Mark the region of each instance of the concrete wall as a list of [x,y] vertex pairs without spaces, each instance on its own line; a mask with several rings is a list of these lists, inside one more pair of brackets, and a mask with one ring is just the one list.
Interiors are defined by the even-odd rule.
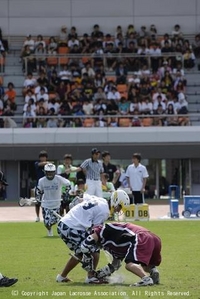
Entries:
[[200,158],[200,127],[163,127],[165,128],[155,127],[144,128],[70,128],[48,129],[0,129],[0,154],[1,160],[24,160],[35,159],[41,149],[48,149],[49,155],[54,159],[58,159],[67,152],[73,153],[74,159],[81,159],[86,157],[90,152],[92,147],[98,146],[102,150],[108,149],[112,151],[112,155],[114,159],[129,159],[133,152],[140,151],[147,158],[167,159],[168,158]]
[[0,0],[0,25],[5,35],[25,35],[31,33],[34,35],[40,33],[44,35],[55,35],[59,33],[59,27],[65,24],[68,27],[75,25],[80,35],[86,32],[91,32],[94,24],[99,24],[105,33],[113,33],[117,25],[122,25],[125,31],[128,24],[134,24],[137,30],[142,25],[149,26],[154,23],[158,28],[160,34],[167,32],[171,33],[173,25],[180,24],[184,33],[194,33],[199,31],[200,15],[200,0],[120,0],[30,0]]

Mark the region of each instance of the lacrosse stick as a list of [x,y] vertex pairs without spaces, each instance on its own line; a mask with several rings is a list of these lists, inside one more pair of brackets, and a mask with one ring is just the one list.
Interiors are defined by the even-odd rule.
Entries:
[[62,217],[61,215],[56,212],[52,210],[52,213],[59,219],[63,218]]
[[27,206],[31,206],[31,204],[39,202],[34,198],[36,197],[32,197],[30,198],[20,198],[18,202],[18,203],[20,207]]

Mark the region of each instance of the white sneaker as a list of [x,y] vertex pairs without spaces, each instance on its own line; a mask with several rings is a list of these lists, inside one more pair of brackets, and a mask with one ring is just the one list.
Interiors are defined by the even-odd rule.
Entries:
[[36,217],[35,223],[36,222],[40,222],[40,217]]
[[152,279],[154,283],[155,284],[159,284],[160,281],[159,272],[156,267],[154,269],[153,267],[150,273],[150,276]]
[[51,237],[53,236],[53,232],[52,227],[49,231],[48,229],[48,236]]
[[72,280],[67,277],[62,277],[59,273],[56,278],[56,282],[63,283],[67,282],[71,282]]
[[152,286],[154,284],[153,281],[153,279],[152,278],[148,276],[144,276],[141,280],[141,281],[138,282],[133,284],[134,285],[129,285],[132,286],[140,287],[143,286],[149,286],[147,285]]

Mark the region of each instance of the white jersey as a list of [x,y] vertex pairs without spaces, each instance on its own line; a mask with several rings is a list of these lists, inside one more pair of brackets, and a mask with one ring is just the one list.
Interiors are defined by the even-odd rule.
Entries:
[[38,183],[38,188],[42,191],[44,192],[42,199],[41,206],[45,208],[51,209],[55,209],[60,207],[62,190],[63,185],[69,186],[70,185],[70,181],[58,175],[54,175],[56,176],[51,180],[49,180],[45,177],[41,178]]
[[61,221],[69,227],[78,230],[85,230],[95,225],[99,225],[102,224],[108,219],[109,215],[109,209],[107,201],[103,198],[98,197],[89,195],[90,194],[84,194],[84,198],[83,202],[80,203],[73,207],[61,220]]

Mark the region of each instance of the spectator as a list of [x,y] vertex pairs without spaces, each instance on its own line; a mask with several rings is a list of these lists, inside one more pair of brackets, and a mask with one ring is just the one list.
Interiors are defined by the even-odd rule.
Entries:
[[[49,128],[57,128],[59,125],[58,118],[56,116],[53,110],[53,108],[49,109],[53,112],[49,114],[51,117],[51,119],[50,117],[47,121],[47,123],[46,127]],[[55,115],[55,117],[52,118],[52,115],[53,116]]]
[[139,114],[139,110],[137,109],[135,109],[132,114],[133,114],[132,123],[132,127],[138,127],[142,126],[141,119],[140,121]]
[[195,39],[192,45],[192,47],[194,54],[196,58],[200,58],[200,34],[197,34],[195,37]]
[[59,47],[66,47],[67,45],[67,28],[64,24],[61,28],[59,38]]
[[116,100],[112,99],[108,102],[107,107],[107,114],[110,115],[114,115],[118,114],[119,110],[118,111],[118,106],[115,101]]
[[105,114],[107,109],[107,105],[105,103],[102,99],[98,99],[95,104],[94,103],[93,110],[95,115],[99,115],[100,111],[101,111]]
[[121,98],[121,96],[119,92],[118,92],[116,87],[114,85],[111,90],[112,91],[109,91],[107,95],[107,99],[109,100],[113,99],[118,102]]
[[42,99],[47,102],[48,102],[49,98],[49,96],[46,89],[44,88],[46,87],[41,87],[39,92],[38,92],[36,97],[37,101],[37,102],[41,100],[39,99]]
[[23,45],[23,48],[26,48],[28,46],[31,52],[33,53],[35,48],[35,42],[32,38],[31,34],[28,34],[25,41]]
[[155,25],[153,23],[150,27],[149,35],[150,35],[151,40],[152,40],[156,41],[157,37],[157,29]]
[[69,40],[68,41],[68,46],[71,50],[74,46],[75,45],[77,45],[79,48],[79,41],[76,37],[76,35],[71,35]]
[[60,83],[58,87],[56,88],[56,92],[58,96],[60,101],[62,102],[64,100],[67,93],[65,83],[62,81],[60,81]]
[[118,67],[116,69],[116,74],[115,72],[116,76],[117,80],[116,79],[116,84],[126,84],[127,77],[128,73],[126,66],[125,67],[123,63],[119,63]]
[[113,182],[114,177],[114,175],[117,171],[117,167],[113,164],[110,162],[111,158],[110,152],[106,151],[104,151],[103,153],[102,151],[102,155],[103,165],[104,173],[108,175],[107,181],[110,182],[112,182],[115,184],[116,181]]
[[155,100],[153,100],[153,111],[156,112],[158,108],[159,105],[163,107],[162,108],[165,112],[166,108],[166,106],[165,101],[162,100],[162,96],[160,95],[159,94]]
[[139,112],[142,114],[149,115],[147,114],[152,114],[153,110],[153,105],[149,98],[150,97],[145,97],[145,98],[141,100],[141,103],[140,101],[138,105],[139,109]]
[[27,105],[26,108],[26,110],[24,110],[23,115],[23,126],[26,122],[26,119],[29,118],[29,119],[33,119],[34,122],[36,120],[34,120],[36,116],[35,112],[32,108],[31,105]]
[[121,97],[121,98],[118,105],[119,113],[122,115],[128,115],[130,106],[130,104],[125,97]]
[[157,126],[164,126],[165,124],[166,117],[165,116],[165,110],[164,110],[162,105],[160,104],[158,104],[158,106],[154,113],[156,115],[157,115],[155,119],[154,117],[154,125]]
[[92,53],[92,57],[91,64],[93,69],[96,70],[101,66],[104,65],[104,60],[103,55],[104,57],[104,52],[102,47],[102,43],[98,41],[98,43],[97,41],[94,47],[94,49]]
[[36,123],[35,119],[31,118],[26,118],[25,120],[24,118],[23,127],[26,128],[36,128]]
[[78,35],[77,32],[76,27],[72,26],[68,35],[68,40],[70,40],[72,36],[75,36],[76,39],[78,39]]
[[90,39],[87,33],[86,32],[83,36],[83,37],[80,41],[81,53],[89,53],[90,47]]
[[135,30],[134,25],[130,24],[131,25],[128,25],[126,33],[126,38],[129,38],[130,34],[135,33]]
[[151,64],[152,72],[157,72],[158,69],[160,65],[160,61],[161,51],[157,43],[153,43],[150,49],[149,53],[151,56]]
[[17,105],[15,104],[16,96],[16,91],[14,89],[14,84],[11,82],[9,82],[7,86],[8,89],[7,89],[5,93],[4,100],[9,100],[11,103]]
[[57,74],[57,71],[55,70],[53,70],[50,75],[49,80],[49,91],[53,91],[55,92],[57,87],[59,86],[61,80],[60,79]]
[[64,82],[65,85],[70,84],[72,79],[72,74],[68,66],[69,65],[63,65],[62,69],[59,73],[58,76],[62,82]]
[[180,25],[176,24],[174,27],[174,30],[172,32],[172,37],[174,42],[176,42],[180,37],[182,40],[183,35],[181,31]]
[[28,89],[32,89],[31,90],[35,88],[37,82],[35,78],[33,76],[32,72],[29,72],[27,75],[27,77],[24,82],[23,87],[24,87],[23,90],[23,95],[25,96],[26,94]]
[[91,63],[89,62],[87,62],[85,66],[86,67],[83,67],[81,71],[82,76],[82,78],[84,74],[87,73],[89,78],[94,78],[95,77],[95,73],[92,67],[91,68]]
[[108,119],[108,127],[118,127],[118,119],[116,117],[112,117]]
[[128,183],[130,189],[131,189],[133,197],[134,204],[142,204],[144,201],[143,197],[144,195],[147,178],[149,177],[146,167],[140,163],[141,161],[141,154],[137,153],[134,153],[132,159],[133,163],[129,165],[126,171],[126,176]]
[[47,45],[48,54],[53,54],[54,56],[57,52],[58,44],[54,36],[52,36],[49,38],[48,47]]
[[91,33],[91,37],[93,41],[94,42],[98,41],[103,40],[104,35],[102,31],[100,31],[100,28],[98,24],[95,24],[93,27],[93,32]]
[[99,86],[97,89],[97,91],[94,95],[94,101],[97,101],[99,99],[106,100],[106,95],[102,87]]
[[195,57],[193,52],[189,49],[187,49],[183,56],[184,62],[184,66],[186,69],[190,69],[194,67],[195,63]]
[[85,115],[92,115],[93,113],[93,104],[86,99],[83,104],[83,111]]
[[60,105],[58,102],[59,101],[54,98],[53,98],[49,100],[47,107],[48,111],[52,109],[54,109],[55,114],[57,115],[59,111]]
[[38,128],[42,128],[46,127],[46,123],[47,117],[46,119],[47,113],[46,115],[45,111],[43,107],[40,107],[38,112],[37,115],[37,120],[36,127]]
[[3,43],[1,39],[1,35],[0,37],[0,56],[3,55],[1,56],[5,57],[5,49],[3,45]]
[[22,50],[22,56],[21,54],[22,59],[22,63],[23,63],[22,67],[22,71],[24,72],[26,71],[27,73],[31,73],[36,71],[36,61],[34,55],[33,57],[33,52],[30,48],[29,45],[26,45],[24,48],[23,52]]
[[96,74],[94,80],[94,86],[97,88],[105,85],[105,79],[103,75],[99,72],[96,72]]
[[46,54],[45,56],[46,51],[43,45],[43,43],[39,43],[35,50],[36,62],[36,67],[39,72],[45,71],[46,61]]
[[[171,104],[169,104],[167,108],[166,113],[167,115],[171,115],[169,116],[171,117],[167,117],[166,120],[166,125],[169,126],[177,126],[178,124],[178,117],[175,115],[177,114],[175,110],[174,111],[174,106]],[[173,115],[174,117],[170,116]]]
[[168,71],[170,74],[172,70],[170,66],[169,66],[167,61],[164,61],[163,64],[163,66],[159,68],[157,74],[158,72],[159,77],[162,78],[164,77],[166,72]]
[[35,43],[35,51],[39,45],[42,44],[43,47],[46,51],[46,43],[43,39],[43,36],[42,35],[38,35],[36,40]]
[[169,39],[169,34],[167,33],[165,33],[163,37],[163,40],[162,38],[160,45],[161,43],[161,48],[164,48],[166,45],[167,42],[167,46],[170,47],[172,46],[172,43],[170,37]]
[[30,106],[31,108],[31,110],[35,115],[36,111],[36,106],[33,98],[30,98],[27,104],[26,102],[23,108],[23,112],[26,112],[27,111],[27,107]]

